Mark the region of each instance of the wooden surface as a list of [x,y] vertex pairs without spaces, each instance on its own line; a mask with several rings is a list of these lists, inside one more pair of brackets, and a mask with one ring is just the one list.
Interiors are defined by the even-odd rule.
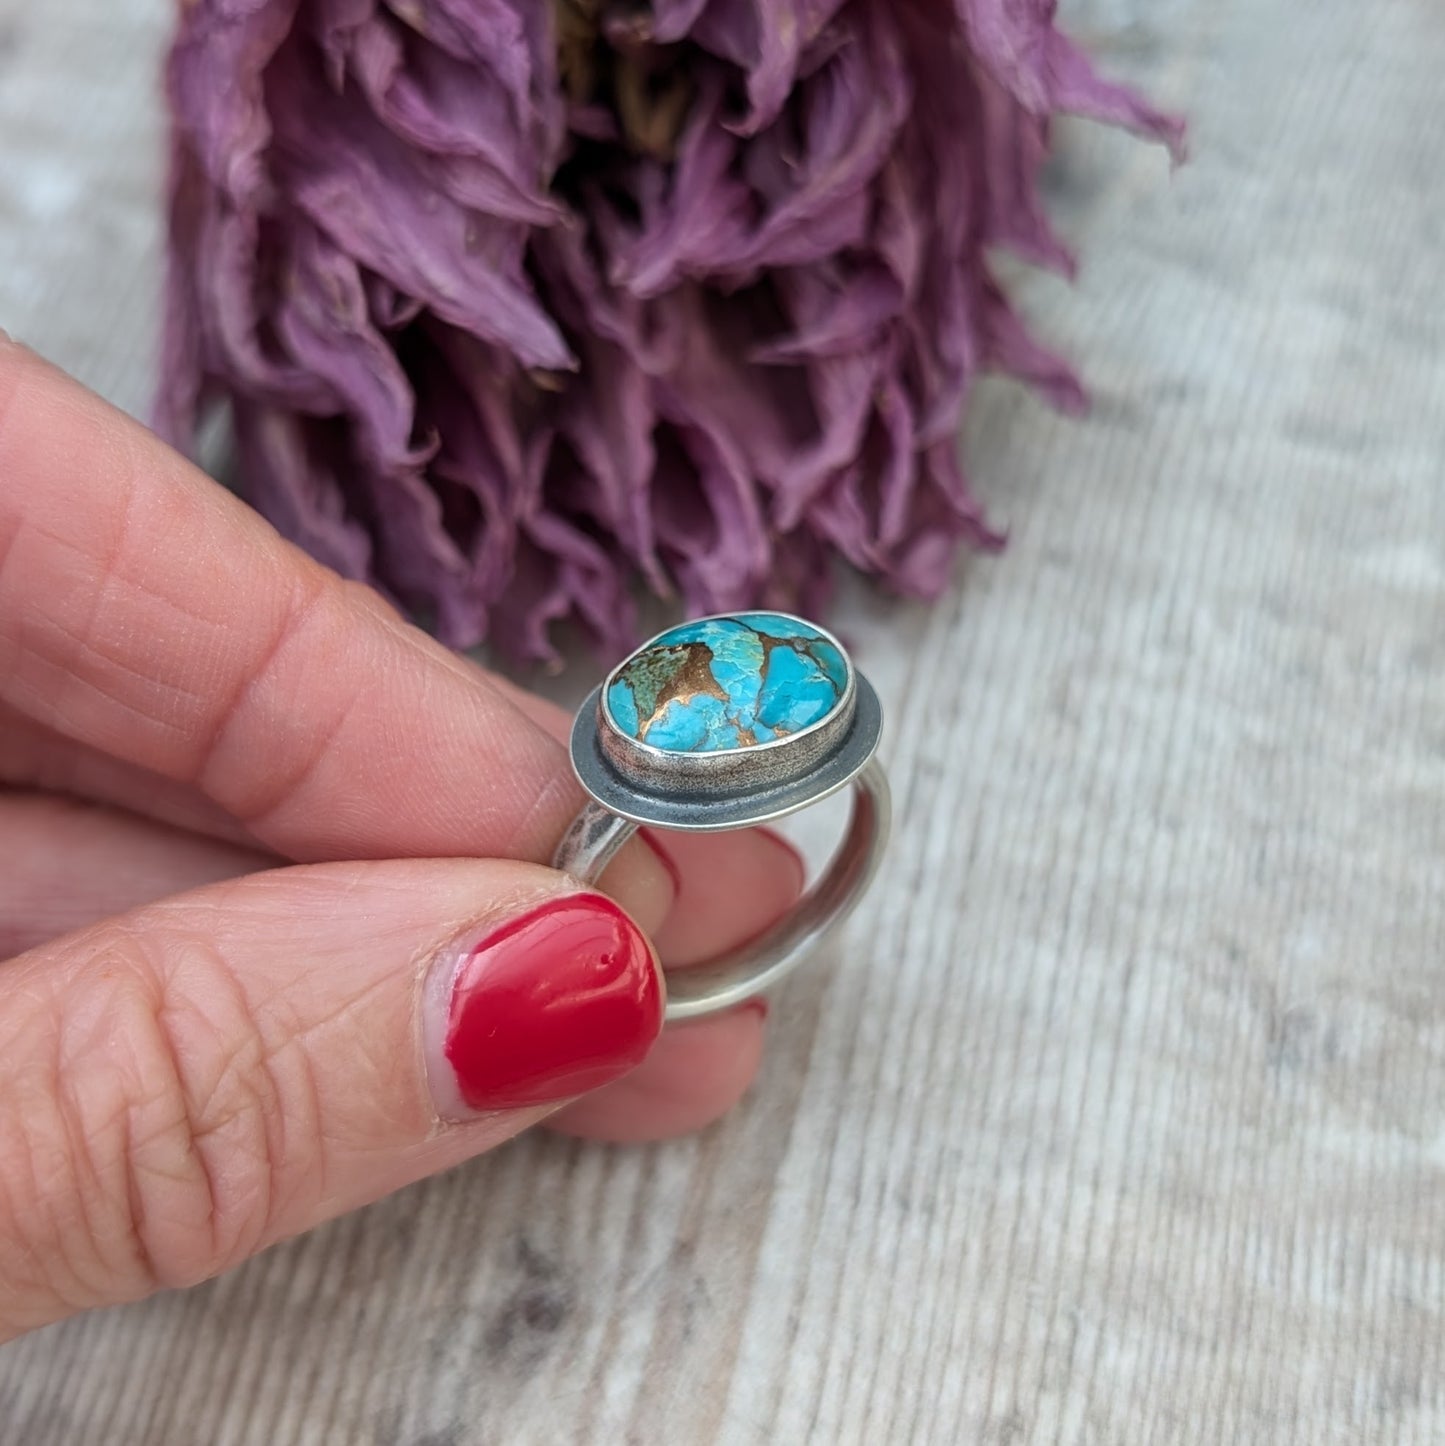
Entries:
[[[1054,207],[1087,259],[1079,289],[1025,277],[1028,305],[1050,336],[1087,361],[1098,405],[1086,423],[1063,422],[1002,384],[982,394],[967,436],[972,468],[1015,534],[1003,561],[973,564],[936,612],[855,600],[844,620],[888,701],[901,830],[883,885],[835,953],[780,999],[766,1074],[744,1109],[705,1138],[641,1152],[583,1148],[539,1136],[299,1241],[200,1291],[66,1324],[0,1352],[0,1441],[33,1446],[223,1443],[470,1446],[474,1443],[1401,1443],[1445,1440],[1445,157],[1445,8],[1429,0],[1081,0],[1073,17],[1112,63],[1194,117],[1194,163],[1171,182],[1160,154],[1093,131],[1067,132]],[[143,406],[154,337],[159,133],[153,83],[167,0],[0,0],[0,321],[126,405]]]

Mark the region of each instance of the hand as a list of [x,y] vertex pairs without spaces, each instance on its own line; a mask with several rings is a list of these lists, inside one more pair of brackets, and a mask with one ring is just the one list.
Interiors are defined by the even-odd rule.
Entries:
[[280,539],[263,521],[144,431],[21,348],[0,339],[0,1115],[0,1340],[76,1311],[202,1280],[281,1239],[491,1148],[536,1122],[608,1140],[637,1140],[698,1128],[731,1107],[751,1080],[762,1045],[760,1010],[659,1033],[661,998],[654,948],[673,967],[700,961],[757,932],[791,905],[802,883],[796,856],[763,833],[632,842],[607,874],[607,899],[542,866],[581,801],[560,742],[567,721],[555,710],[434,644],[368,590],[341,581]]

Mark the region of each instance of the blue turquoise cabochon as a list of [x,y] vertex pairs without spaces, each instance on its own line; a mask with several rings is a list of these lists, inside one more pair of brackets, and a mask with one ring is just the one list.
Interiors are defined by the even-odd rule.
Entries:
[[847,694],[849,665],[840,648],[820,631],[784,614],[751,612],[681,625],[660,636],[621,667],[606,687],[607,711],[613,724],[629,737],[664,751],[698,753],[733,751],[783,739],[823,721],[838,708]]

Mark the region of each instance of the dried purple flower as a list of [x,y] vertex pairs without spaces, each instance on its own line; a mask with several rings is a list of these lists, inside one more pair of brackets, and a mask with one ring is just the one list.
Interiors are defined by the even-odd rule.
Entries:
[[286,533],[340,572],[372,581],[460,647],[491,637],[520,657],[550,657],[549,624],[575,619],[615,653],[632,643],[634,580],[703,612],[756,603],[822,608],[835,555],[909,595],[937,595],[961,541],[996,544],[960,472],[955,439],[971,382],[987,367],[1026,377],[1067,408],[1083,401],[1071,372],[1027,335],[989,271],[990,246],[1066,270],[1071,263],[1040,210],[1035,184],[1053,114],[1076,111],[1179,144],[1179,125],[1102,80],[1055,27],[1051,0],[226,0],[188,0],[169,67],[175,138],[162,430],[186,445],[208,400],[230,399],[246,495]]

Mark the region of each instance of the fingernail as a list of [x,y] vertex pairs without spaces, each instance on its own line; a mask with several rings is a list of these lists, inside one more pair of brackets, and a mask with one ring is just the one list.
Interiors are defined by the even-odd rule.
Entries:
[[613,1082],[642,1063],[662,1028],[663,1000],[659,969],[647,939],[623,910],[600,894],[573,894],[550,900],[507,922],[473,945],[455,950],[437,961],[426,994],[424,1029],[428,1072],[436,1108],[444,1118],[562,1103]]

